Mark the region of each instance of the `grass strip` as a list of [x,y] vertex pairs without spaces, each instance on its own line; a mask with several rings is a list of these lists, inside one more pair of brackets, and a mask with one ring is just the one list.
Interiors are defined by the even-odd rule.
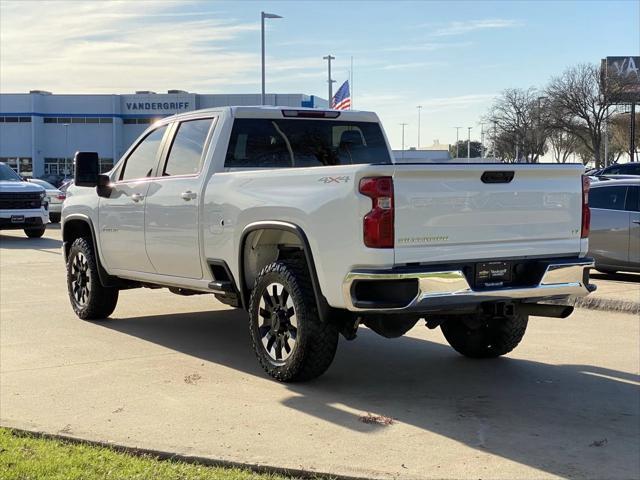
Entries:
[[207,466],[172,460],[163,460],[147,455],[134,455],[116,451],[110,448],[20,434],[5,428],[0,428],[0,478],[4,480],[106,480],[152,480],[284,480],[289,477],[266,474],[259,474],[243,469]]

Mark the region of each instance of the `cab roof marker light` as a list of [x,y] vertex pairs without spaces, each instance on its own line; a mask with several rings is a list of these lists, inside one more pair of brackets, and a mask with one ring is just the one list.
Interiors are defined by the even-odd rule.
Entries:
[[341,112],[337,111],[320,111],[298,110],[281,110],[284,117],[312,118],[338,118]]

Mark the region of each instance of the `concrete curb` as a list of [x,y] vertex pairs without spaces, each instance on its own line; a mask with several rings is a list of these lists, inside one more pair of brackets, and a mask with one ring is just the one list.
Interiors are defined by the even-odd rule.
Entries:
[[362,477],[339,475],[315,471],[296,469],[223,460],[193,455],[185,455],[172,452],[128,446],[109,442],[91,440],[60,434],[49,433],[4,425],[0,425],[0,427],[9,429],[16,436],[29,436],[37,438],[56,440],[72,444],[93,446],[107,448],[117,452],[124,453],[135,456],[148,456],[163,460],[172,460],[187,463],[213,467],[232,468],[248,470],[258,474],[268,474],[285,476],[298,479],[333,480],[370,480],[370,477]]

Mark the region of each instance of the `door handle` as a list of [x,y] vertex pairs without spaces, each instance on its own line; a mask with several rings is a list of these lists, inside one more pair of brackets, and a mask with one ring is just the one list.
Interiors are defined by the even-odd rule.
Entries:
[[144,198],[144,196],[138,193],[135,193],[131,195],[131,199],[136,203],[142,201]]
[[186,201],[187,201],[198,198],[196,193],[189,190],[185,192],[182,192],[181,194],[181,198]]
[[637,221],[632,221],[632,223],[640,225],[640,220],[635,220]]

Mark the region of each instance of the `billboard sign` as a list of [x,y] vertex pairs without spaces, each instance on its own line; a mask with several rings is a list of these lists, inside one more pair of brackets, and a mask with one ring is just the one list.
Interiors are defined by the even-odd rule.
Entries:
[[614,57],[608,57],[603,60],[603,71],[607,95],[613,100],[623,103],[636,102],[640,102],[640,56],[616,56]]

